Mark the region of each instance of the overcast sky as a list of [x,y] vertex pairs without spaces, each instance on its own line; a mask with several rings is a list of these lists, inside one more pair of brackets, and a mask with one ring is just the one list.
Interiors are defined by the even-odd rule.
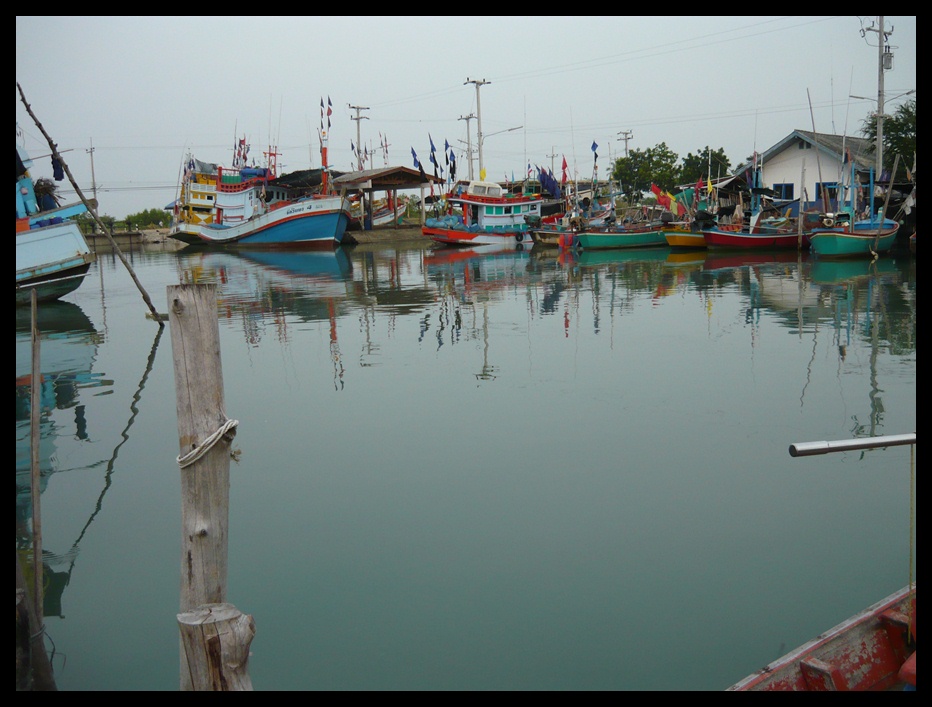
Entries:
[[[484,137],[483,162],[489,180],[522,179],[529,163],[560,171],[563,158],[582,177],[591,177],[596,142],[600,177],[625,149],[646,149],[664,143],[681,158],[705,148],[724,149],[733,166],[799,129],[855,136],[878,101],[878,17],[339,17],[16,17],[16,78],[39,121],[57,144],[80,186],[89,197],[96,181],[100,212],[119,219],[144,209],[163,207],[175,198],[182,160],[189,151],[199,160],[230,165],[235,137],[247,137],[251,157],[261,161],[270,144],[278,147],[280,172],[319,167],[320,100],[332,103],[328,162],[334,170],[352,170],[358,129],[364,147],[375,153],[371,166],[385,165],[379,141],[388,140],[388,164],[413,167],[412,148],[430,173],[430,138],[442,167],[445,141],[457,152],[459,177],[467,177],[466,142],[477,143],[478,112]],[[916,17],[883,17],[894,64],[884,75],[885,113],[893,113],[916,87]],[[17,142],[37,157],[49,154],[47,143],[24,108],[16,90]],[[52,177],[50,158],[37,159],[33,175]],[[65,201],[76,200],[67,182],[61,185]]]

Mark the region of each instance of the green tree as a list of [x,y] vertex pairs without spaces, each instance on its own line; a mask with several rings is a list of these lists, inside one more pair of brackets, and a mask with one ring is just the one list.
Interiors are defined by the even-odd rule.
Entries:
[[[885,118],[883,124],[883,168],[891,169],[896,155],[900,154],[900,160],[911,167],[913,162],[913,156],[916,151],[916,99],[912,99],[898,106],[894,115]],[[876,150],[876,115],[874,114],[864,121],[861,132],[870,142],[872,148]]]
[[627,157],[620,158],[615,161],[612,172],[612,177],[618,184],[629,204],[637,204],[642,200],[644,193],[650,192],[651,184],[655,184],[663,190],[672,190],[677,182],[679,171],[676,165],[679,156],[671,150],[663,142],[653,147],[642,150],[636,149],[631,151]]
[[696,154],[689,153],[683,158],[678,180],[679,184],[690,185],[696,183],[699,179],[708,180],[711,174],[712,179],[729,174],[731,169],[731,164],[723,149],[712,150],[708,145]]

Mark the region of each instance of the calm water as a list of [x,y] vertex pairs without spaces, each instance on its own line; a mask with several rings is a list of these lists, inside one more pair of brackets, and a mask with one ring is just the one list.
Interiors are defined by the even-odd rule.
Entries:
[[[257,690],[720,690],[909,582],[916,569],[910,478],[916,450],[904,447],[793,459],[789,444],[916,431],[916,262],[907,254],[841,265],[782,255],[675,254],[667,250],[590,254],[567,260],[551,252],[484,253],[359,246],[332,254],[256,255],[155,250],[127,254],[158,310],[167,311],[166,286],[183,282],[216,282],[227,414],[239,421],[231,478],[228,600],[256,620],[249,672]],[[120,260],[104,253],[83,286],[59,305],[43,306],[42,523],[49,590],[45,608],[60,690],[177,690],[180,544],[180,475],[170,332],[157,326]],[[28,540],[29,310],[17,313],[17,549]]]

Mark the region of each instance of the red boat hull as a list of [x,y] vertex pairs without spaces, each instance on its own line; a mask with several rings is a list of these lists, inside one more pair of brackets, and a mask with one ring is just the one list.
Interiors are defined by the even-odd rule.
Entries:
[[908,683],[915,687],[916,585],[912,584],[877,603],[730,687],[728,691],[879,691],[902,688]]
[[[800,249],[800,236],[796,233],[752,233],[741,231],[705,230],[703,236],[707,247],[714,248],[748,249],[753,248],[776,249]],[[808,248],[810,243],[805,233],[801,236],[801,248]]]

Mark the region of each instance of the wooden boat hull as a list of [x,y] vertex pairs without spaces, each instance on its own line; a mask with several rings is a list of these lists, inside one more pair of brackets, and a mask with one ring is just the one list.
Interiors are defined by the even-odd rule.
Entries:
[[71,220],[16,232],[16,306],[30,304],[32,290],[36,291],[38,301],[50,301],[58,299],[76,290],[81,284],[96,256],[90,249],[77,224]]
[[523,245],[526,241],[528,246],[533,245],[529,235],[523,231],[475,231],[424,225],[421,233],[439,244],[461,247],[467,247],[483,245],[508,245],[512,247]]
[[664,231],[667,244],[672,247],[687,248],[706,248],[706,243],[704,235],[701,231],[671,230],[673,229]]
[[809,234],[811,252],[821,257],[870,257],[874,254],[887,252],[892,248],[899,230],[899,224],[884,229],[871,229],[855,224],[854,230],[813,229]]
[[663,230],[643,230],[645,231],[593,232],[582,232],[577,234],[575,239],[576,247],[586,250],[595,249],[641,248],[648,247],[667,246],[667,241]]
[[887,597],[730,687],[726,691],[880,691],[904,687],[899,672],[915,649],[915,629],[916,587],[914,583]]
[[287,248],[313,248],[334,247],[342,241],[350,216],[349,203],[341,196],[317,196],[286,203],[240,223],[229,225],[212,223],[199,225],[180,223],[173,227],[169,234],[171,238],[190,244],[230,247]]
[[805,233],[801,236],[797,233],[751,233],[743,231],[726,231],[715,229],[703,230],[704,242],[708,248],[731,249],[796,249],[809,247],[809,239]]

